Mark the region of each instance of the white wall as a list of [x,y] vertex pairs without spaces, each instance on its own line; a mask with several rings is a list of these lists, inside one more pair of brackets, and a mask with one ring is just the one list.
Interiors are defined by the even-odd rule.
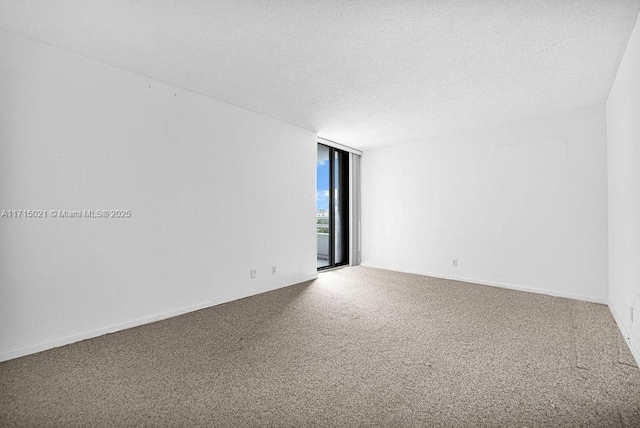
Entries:
[[[605,105],[597,105],[559,114],[491,126],[477,127],[457,134],[424,141],[366,151],[362,158],[362,244],[364,265],[530,290],[600,302],[607,302],[607,210]],[[458,258],[459,267],[452,267],[452,258]]]
[[[631,338],[631,347],[640,364],[640,76],[640,22],[637,20],[606,105],[607,118],[609,223],[609,296],[611,309],[625,335]],[[634,305],[634,322],[631,321],[630,308]]]
[[[6,359],[189,310],[207,306],[316,277],[315,181],[316,143],[314,133],[44,45],[0,31],[0,210],[37,209],[50,210],[131,209],[131,219],[0,219],[0,359]],[[257,279],[250,280],[249,269],[257,269]],[[277,266],[277,275],[271,275],[271,265]]]

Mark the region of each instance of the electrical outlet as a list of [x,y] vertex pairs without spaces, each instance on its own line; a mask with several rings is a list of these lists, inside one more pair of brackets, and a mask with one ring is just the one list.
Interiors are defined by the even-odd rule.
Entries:
[[250,277],[251,279],[255,279],[256,277],[256,270],[250,270]]
[[454,267],[458,267],[458,259],[456,258],[455,257],[452,261],[452,266]]
[[272,266],[271,272],[273,274],[271,275],[276,274],[276,266]]

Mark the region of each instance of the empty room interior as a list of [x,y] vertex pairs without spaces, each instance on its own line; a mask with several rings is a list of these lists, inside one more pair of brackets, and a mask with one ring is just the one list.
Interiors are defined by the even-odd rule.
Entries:
[[527,426],[640,427],[640,0],[586,1],[301,1],[0,0],[0,426]]

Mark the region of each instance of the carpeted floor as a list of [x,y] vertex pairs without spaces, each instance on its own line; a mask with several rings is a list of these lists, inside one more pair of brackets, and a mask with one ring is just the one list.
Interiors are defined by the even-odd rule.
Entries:
[[640,427],[640,373],[606,306],[541,295],[361,267],[323,273],[317,280],[14,360],[0,364],[0,426],[292,426],[465,426],[527,427],[549,426]]

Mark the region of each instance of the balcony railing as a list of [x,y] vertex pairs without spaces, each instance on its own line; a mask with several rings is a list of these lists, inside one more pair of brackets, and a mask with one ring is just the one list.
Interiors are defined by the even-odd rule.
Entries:
[[317,233],[329,233],[329,218],[324,216],[322,217],[318,216],[317,219]]
[[328,260],[329,256],[329,219],[327,215],[322,215],[318,214],[317,219],[317,258],[320,260]]

